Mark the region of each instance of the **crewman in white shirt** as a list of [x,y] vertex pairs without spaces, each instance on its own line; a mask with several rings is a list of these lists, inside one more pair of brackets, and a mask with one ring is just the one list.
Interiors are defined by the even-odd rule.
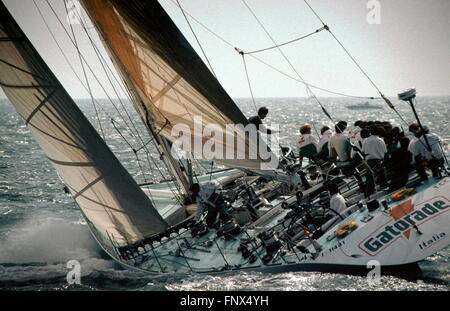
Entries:
[[[414,122],[409,125],[408,132],[405,133],[405,137],[409,139],[408,151],[410,151],[412,155],[411,163],[415,169],[422,180],[427,180],[428,176],[423,165],[423,161],[420,161],[420,150],[419,146],[424,143],[423,141],[419,142],[419,138],[421,134],[420,127],[418,123]],[[419,162],[416,161],[419,160]]]
[[[378,132],[374,132],[372,128],[370,129],[371,135],[363,141],[363,152],[365,155],[365,159],[368,160],[374,160],[383,161],[385,155],[387,151],[386,145],[383,139],[381,139],[376,133]],[[377,127],[375,127],[375,131],[377,131]]]
[[347,208],[346,202],[344,198],[339,192],[338,185],[334,183],[330,183],[332,184],[328,185],[328,189],[330,196],[330,208],[336,212],[340,214],[342,214]]
[[416,142],[418,141],[417,135],[420,129],[419,124],[414,122],[409,125],[408,132],[405,133],[405,137],[409,139],[409,144],[408,149],[412,154],[412,160],[411,164],[415,164],[415,158],[418,154],[416,146]]
[[374,193],[375,187],[375,179],[382,189],[388,186],[384,169],[383,164],[384,158],[387,151],[386,145],[383,139],[382,139],[377,135],[380,133],[379,128],[375,125],[370,126],[370,134],[372,135],[365,139],[363,143],[363,153],[367,162],[369,169],[366,170],[366,186],[365,193],[366,197]]
[[[444,155],[441,148],[439,143],[441,139],[437,135],[431,134],[427,126],[422,126],[423,133],[416,143],[416,150],[418,155],[424,160],[429,162],[429,166],[431,169],[434,177],[439,177],[440,175],[439,167],[443,165],[444,161]],[[429,149],[425,137],[425,135],[431,148],[431,152]]]
[[346,152],[345,147],[345,143],[348,139],[343,133],[345,129],[345,125],[342,123],[337,123],[335,127],[335,134],[330,138],[329,145],[329,149],[330,153],[331,161],[335,163],[338,160],[343,162],[349,160],[350,155]]
[[370,132],[368,128],[363,128],[356,136],[356,138],[354,142],[354,145],[357,149],[358,150],[352,149],[351,154],[351,158],[354,158],[357,153],[363,154],[362,153],[364,140],[369,137],[370,137]]
[[321,130],[321,135],[322,135],[318,143],[317,150],[317,152],[321,152],[322,151],[322,147],[327,143],[329,143],[329,141],[332,135],[332,132],[330,128],[326,126],[323,126]]

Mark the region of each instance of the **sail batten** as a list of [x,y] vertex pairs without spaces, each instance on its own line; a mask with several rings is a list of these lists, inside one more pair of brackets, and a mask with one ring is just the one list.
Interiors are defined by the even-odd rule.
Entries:
[[158,213],[148,198],[114,155],[50,70],[21,30],[2,2],[0,2],[0,37],[23,38],[19,41],[2,41],[0,51],[0,79],[3,90],[18,113],[24,120],[37,141],[78,205],[96,237],[105,248],[111,249],[110,237],[114,237],[114,243],[121,246],[164,231],[169,227]]

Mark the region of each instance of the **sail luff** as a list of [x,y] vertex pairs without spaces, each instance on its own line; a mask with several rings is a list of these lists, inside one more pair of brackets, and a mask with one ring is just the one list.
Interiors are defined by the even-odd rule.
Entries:
[[0,1],[0,38],[16,38],[12,41],[3,40],[0,44],[0,79],[4,92],[19,114],[25,121],[31,132],[56,170],[87,219],[101,235],[95,237],[100,241],[108,241],[107,236],[114,236],[116,243],[123,245],[164,231],[169,227],[156,210],[149,199],[107,146],[45,63],[8,11],[4,4]]

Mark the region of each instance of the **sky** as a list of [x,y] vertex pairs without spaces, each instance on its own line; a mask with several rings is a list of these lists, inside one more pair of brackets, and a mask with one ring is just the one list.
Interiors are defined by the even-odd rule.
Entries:
[[[419,96],[450,96],[450,0],[308,0],[309,3],[385,95],[393,96],[410,87],[416,87]],[[378,92],[354,64],[328,32],[323,31],[309,37],[282,47],[282,50],[301,77],[309,83],[332,91],[359,96],[378,96]],[[241,0],[179,0],[183,9],[235,47],[248,51],[269,47],[273,45],[270,39]],[[77,98],[89,97],[59,51],[37,10],[32,0],[3,0],[8,8],[31,41],[72,97]],[[302,0],[244,0],[278,44],[289,41],[312,32],[323,26]],[[191,24],[221,84],[232,98],[250,97],[242,58],[232,47],[225,44],[188,17]],[[254,97],[303,97],[308,95],[303,85],[270,68],[250,57],[245,56]],[[110,87],[94,52],[80,25],[73,25],[82,52],[89,65],[97,75],[106,92],[95,81],[93,75],[87,73],[95,98],[116,97]],[[35,0],[62,48],[80,77],[84,80],[78,54],[63,29],[44,0]],[[161,4],[200,56],[204,58],[194,37],[175,0],[159,0]],[[276,48],[254,55],[290,76],[297,76]],[[48,0],[51,4],[69,31],[63,0]],[[317,96],[335,96],[325,92],[313,89]],[[373,4],[379,3],[379,15]],[[103,56],[107,58],[106,53],[101,47]],[[0,89],[0,99],[5,97]]]

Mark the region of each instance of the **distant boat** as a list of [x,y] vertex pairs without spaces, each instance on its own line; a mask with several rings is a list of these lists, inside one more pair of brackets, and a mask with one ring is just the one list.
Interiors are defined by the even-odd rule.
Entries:
[[365,104],[349,105],[345,107],[352,110],[372,109],[383,109],[383,107],[381,105],[371,104],[368,102],[363,103]]

